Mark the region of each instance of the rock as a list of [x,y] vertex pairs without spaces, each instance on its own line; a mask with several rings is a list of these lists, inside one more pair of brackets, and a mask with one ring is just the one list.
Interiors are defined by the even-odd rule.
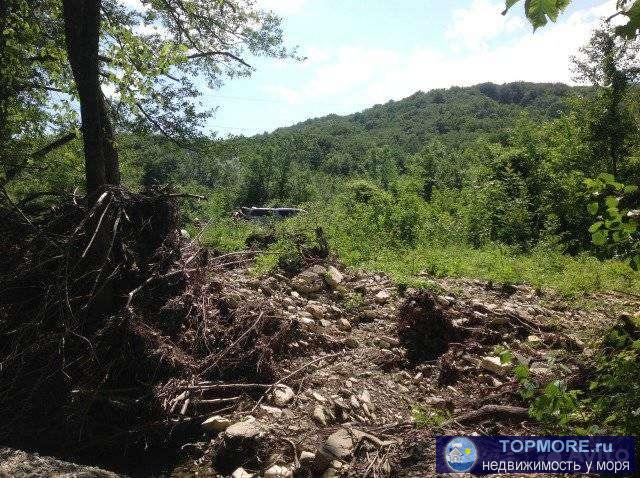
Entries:
[[263,432],[258,426],[254,425],[252,421],[241,421],[243,422],[238,422],[231,425],[225,430],[225,437],[232,439],[251,439],[256,438]]
[[217,432],[225,431],[232,423],[228,418],[218,415],[216,415],[209,418],[202,423],[202,426],[206,431]]
[[318,400],[317,401],[322,403],[326,402],[326,398],[319,393],[315,391],[312,391],[311,393],[314,399]]
[[271,399],[274,404],[280,407],[287,405],[295,396],[294,392],[290,387],[281,384],[276,386],[271,395]]
[[350,403],[352,407],[353,408],[355,409],[360,408],[360,403],[357,398],[353,395],[351,395],[350,398]]
[[311,466],[315,459],[315,453],[308,451],[302,451],[300,455],[299,461],[303,467],[307,468]]
[[322,475],[322,478],[339,478],[340,476],[340,472],[334,468],[332,467],[328,467]]
[[334,460],[348,461],[352,455],[354,446],[363,434],[354,430],[350,431],[343,428],[329,436],[325,442],[316,454],[316,458],[314,464],[314,470],[318,473],[322,473],[331,465]]
[[389,300],[391,296],[389,292],[386,290],[381,290],[375,295],[374,299],[376,303],[381,304],[386,304]]
[[327,274],[327,270],[324,266],[317,264],[316,264],[307,269],[307,270],[316,274],[323,275]]
[[271,415],[275,417],[279,417],[283,415],[283,411],[281,408],[264,405],[260,405],[260,409]]
[[264,474],[264,478],[292,478],[293,474],[291,470],[286,467],[278,465],[274,465],[267,469]]
[[338,321],[338,328],[344,331],[348,331],[351,330],[351,324],[348,319],[343,318]]
[[343,274],[339,270],[333,266],[329,266],[324,277],[327,283],[332,287],[336,287],[343,282],[344,278]]
[[548,367],[539,363],[535,363],[531,365],[529,370],[531,375],[535,378],[540,382],[545,382],[552,379],[554,375],[553,371]]
[[298,323],[304,327],[312,327],[316,325],[315,319],[302,316],[301,316],[297,318]]
[[542,342],[540,337],[536,335],[529,335],[527,338],[527,342],[529,345],[536,346],[540,345],[541,343]]
[[181,237],[185,239],[191,239],[191,237],[188,231],[184,229],[181,229],[180,232]]
[[505,374],[511,367],[511,365],[507,363],[502,363],[499,357],[487,356],[482,358],[480,363],[481,367],[488,371],[501,375]]
[[365,389],[361,394],[360,393],[359,399],[362,403],[369,404],[371,404],[371,397],[369,391]]
[[382,310],[378,309],[365,309],[360,312],[360,322],[371,322],[377,320],[385,320],[387,317],[386,313]]
[[63,461],[50,457],[4,447],[0,445],[0,477],[13,478],[41,477],[70,478],[125,478],[125,476],[94,467],[86,466]]
[[321,405],[317,405],[314,409],[313,413],[313,417],[320,425],[325,426],[327,425],[328,421],[326,414],[325,409],[326,408]]
[[318,320],[320,320],[324,318],[324,309],[319,305],[315,303],[309,303],[306,307],[306,311],[311,314],[312,317]]
[[231,476],[233,477],[231,478],[254,478],[256,475],[252,473],[247,472],[244,468],[240,467],[241,468],[236,469]]
[[331,321],[324,319],[320,320],[320,322],[323,327],[329,327],[331,325]]
[[[324,289],[325,285],[323,277],[323,273],[319,273],[313,270],[314,268],[322,266],[315,266],[302,272],[292,279],[292,287],[297,291],[304,294],[311,294],[316,293]],[[324,271],[324,268],[321,269]]]

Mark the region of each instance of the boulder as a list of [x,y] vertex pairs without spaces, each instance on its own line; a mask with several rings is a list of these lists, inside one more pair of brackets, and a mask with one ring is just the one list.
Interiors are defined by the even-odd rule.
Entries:
[[273,465],[264,472],[264,478],[292,478],[293,474],[291,470],[284,466],[277,465]]
[[214,432],[221,432],[225,430],[230,426],[232,422],[228,418],[218,415],[216,415],[209,418],[202,423],[202,427],[207,431]]
[[349,460],[352,455],[354,446],[362,436],[362,433],[354,430],[348,430],[343,428],[330,435],[319,450],[317,451],[314,463],[314,469],[317,473],[321,473],[328,469],[334,460],[338,460],[343,462]]
[[299,292],[305,294],[311,294],[319,292],[324,289],[325,285],[324,278],[324,268],[319,272],[313,269],[322,266],[315,266],[302,272],[292,279],[291,284],[294,289]]
[[235,470],[231,476],[233,477],[231,478],[254,478],[256,475],[252,473],[247,472],[244,468],[240,467]]
[[306,311],[311,314],[312,317],[318,320],[320,320],[324,318],[324,309],[319,304],[310,302],[306,307]]
[[313,413],[313,417],[320,425],[325,426],[327,425],[328,421],[326,412],[325,408],[321,405],[317,405],[314,409]]
[[302,451],[299,459],[300,463],[303,467],[307,468],[311,466],[315,459],[315,453],[308,451]]
[[348,331],[351,330],[351,324],[348,319],[344,318],[343,318],[338,321],[338,328],[344,331]]
[[333,266],[329,266],[324,277],[328,285],[332,287],[336,287],[342,283],[344,279],[343,275],[338,269]]
[[265,412],[277,418],[278,417],[282,416],[283,412],[284,411],[280,408],[266,405],[260,405],[260,409]]
[[507,373],[511,367],[511,365],[507,363],[502,363],[499,357],[491,356],[486,356],[481,359],[480,366],[484,369],[488,371],[496,374],[503,375]]
[[257,438],[261,435],[262,431],[257,425],[250,421],[242,421],[233,424],[228,427],[225,431],[225,435],[228,439],[235,440],[248,440],[252,439]]
[[271,399],[272,403],[279,407],[283,407],[293,400],[295,394],[293,390],[289,387],[281,384],[276,386],[271,395]]
[[388,290],[381,290],[375,295],[374,299],[376,303],[381,304],[386,304],[389,300],[391,296]]

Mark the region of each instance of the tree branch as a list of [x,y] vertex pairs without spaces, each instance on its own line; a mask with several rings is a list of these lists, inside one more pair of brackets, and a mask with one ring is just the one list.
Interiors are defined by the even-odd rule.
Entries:
[[186,149],[195,153],[194,149],[186,145],[181,141],[176,138],[165,130],[160,123],[153,118],[143,107],[140,102],[136,102],[135,104],[143,115],[152,125],[156,127],[161,134],[173,142],[180,147]]
[[192,54],[187,56],[188,59],[195,59],[209,56],[213,56],[218,55],[225,56],[231,58],[249,68],[253,68],[252,66],[239,57],[229,52],[223,51],[210,51],[208,52],[200,52]]
[[71,132],[67,134],[48,144],[32,153],[32,158],[39,158],[43,157],[50,152],[63,146],[77,137],[76,132]]

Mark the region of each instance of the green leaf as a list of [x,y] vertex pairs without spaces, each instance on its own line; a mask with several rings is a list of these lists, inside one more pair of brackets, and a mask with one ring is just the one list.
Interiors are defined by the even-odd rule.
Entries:
[[612,196],[607,196],[605,199],[605,203],[608,209],[609,208],[617,208],[620,200],[618,197]]
[[603,225],[604,224],[603,221],[599,221],[595,223],[589,228],[589,232],[591,233],[594,233],[600,229]]
[[592,215],[596,215],[598,213],[599,205],[597,202],[591,202],[593,203],[589,203],[587,207],[588,212]]
[[635,192],[638,191],[638,186],[634,185],[626,185],[624,188],[624,192],[630,194]]
[[604,230],[599,230],[592,234],[592,242],[597,246],[602,246],[607,243],[608,236],[608,232]]

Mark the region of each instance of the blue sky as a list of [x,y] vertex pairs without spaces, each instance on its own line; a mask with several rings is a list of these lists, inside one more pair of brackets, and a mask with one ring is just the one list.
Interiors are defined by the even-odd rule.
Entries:
[[500,15],[504,2],[500,0],[395,0],[256,0],[261,7],[272,10],[282,16],[287,46],[299,45],[299,52],[309,58],[303,62],[258,58],[248,59],[257,69],[251,77],[231,80],[219,89],[204,91],[203,102],[208,107],[218,107],[217,115],[208,122],[207,132],[225,136],[229,134],[252,135],[331,113],[346,114],[361,110],[373,105],[403,98],[419,90],[455,86],[465,86],[487,81],[500,83],[519,80],[572,82],[568,59],[587,39],[601,17],[614,11],[615,0],[577,0],[558,22],[533,34],[530,25],[523,19],[521,5],[505,17]]

